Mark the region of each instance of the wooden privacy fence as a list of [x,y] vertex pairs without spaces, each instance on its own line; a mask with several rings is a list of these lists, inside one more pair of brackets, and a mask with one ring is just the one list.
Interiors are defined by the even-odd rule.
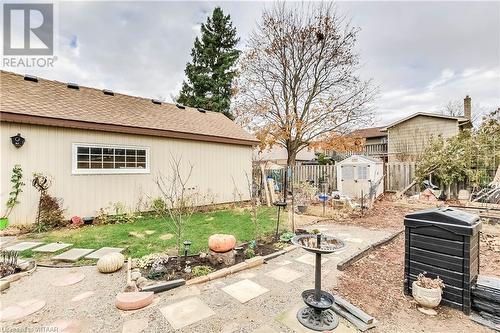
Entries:
[[[385,172],[386,176],[385,179],[385,185],[384,190],[393,192],[402,190],[413,182],[415,176],[416,162],[388,162],[385,166]],[[416,191],[416,186],[415,186],[409,190],[409,193]]]
[[[291,174],[289,175],[293,181],[293,182],[297,183],[307,181],[313,182],[315,186],[319,186],[319,184],[323,183],[327,183],[329,186],[329,190],[333,190],[337,189],[336,172],[336,165],[298,165],[291,168]],[[266,177],[272,177],[275,181],[277,183],[278,187],[282,185],[285,174],[285,168],[277,170],[266,170]]]

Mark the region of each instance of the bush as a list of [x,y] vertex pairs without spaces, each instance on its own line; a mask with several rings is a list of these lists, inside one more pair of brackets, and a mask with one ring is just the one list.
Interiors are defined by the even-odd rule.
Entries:
[[247,248],[244,252],[245,257],[248,259],[255,257],[256,254],[255,253],[254,249],[250,248]]
[[192,274],[195,278],[196,277],[207,275],[212,272],[215,271],[212,267],[203,265],[201,266],[196,266],[192,268]]
[[55,228],[58,228],[67,225],[67,221],[64,218],[64,210],[62,207],[62,199],[54,197],[45,192],[42,192],[40,197],[38,217],[38,222],[36,226],[37,231],[40,232]]

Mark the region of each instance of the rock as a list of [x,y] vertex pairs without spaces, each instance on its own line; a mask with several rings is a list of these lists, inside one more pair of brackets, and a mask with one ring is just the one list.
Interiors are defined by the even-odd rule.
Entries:
[[201,259],[203,259],[207,257],[207,253],[204,252],[200,252],[199,257]]
[[145,235],[139,232],[132,232],[134,231],[128,233],[130,234],[128,235],[139,238],[141,239],[145,237]]
[[119,293],[116,297],[115,304],[118,309],[129,311],[127,310],[134,310],[143,308],[151,304],[153,300],[154,296],[154,292],[129,292],[127,293]]
[[235,264],[235,252],[236,251],[232,250],[226,252],[220,253],[210,250],[208,256],[209,261],[212,265],[223,264],[227,266],[231,266]]
[[18,266],[22,271],[26,271],[30,270],[35,267],[35,260],[31,259],[30,259],[23,261],[19,263],[18,262]]
[[151,235],[155,233],[157,231],[153,230],[146,230],[143,232],[147,235]]
[[8,289],[10,286],[10,282],[7,280],[0,280],[0,291],[2,291]]
[[144,286],[145,286],[145,285],[148,281],[148,279],[144,277],[140,276],[142,277],[139,277],[136,281],[137,286],[140,288]]
[[131,280],[135,281],[142,277],[141,273],[136,271],[135,271],[131,273]]

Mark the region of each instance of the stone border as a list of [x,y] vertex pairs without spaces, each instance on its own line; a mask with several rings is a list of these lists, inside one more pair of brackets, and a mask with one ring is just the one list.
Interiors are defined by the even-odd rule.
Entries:
[[337,264],[337,268],[340,272],[344,270],[351,265],[367,255],[372,251],[377,248],[391,241],[399,235],[404,232],[404,229],[392,234],[375,243],[374,243],[363,248]]
[[26,271],[22,271],[17,273],[6,276],[0,279],[0,282],[4,282],[4,283],[1,290],[0,291],[2,292],[10,288],[10,284],[19,280],[23,277],[29,275],[30,275],[37,269],[37,265],[34,261],[34,266],[30,269]]

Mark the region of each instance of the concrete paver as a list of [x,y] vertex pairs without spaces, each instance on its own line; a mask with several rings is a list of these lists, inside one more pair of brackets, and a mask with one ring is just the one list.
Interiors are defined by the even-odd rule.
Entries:
[[44,245],[33,249],[33,252],[40,252],[53,253],[64,249],[72,246],[72,244],[62,243],[51,243]]
[[180,329],[186,326],[190,325],[203,319],[205,319],[215,314],[215,312],[204,303],[197,297],[193,297],[173,304],[168,306],[162,307],[160,310],[164,317],[170,324],[174,329]]

